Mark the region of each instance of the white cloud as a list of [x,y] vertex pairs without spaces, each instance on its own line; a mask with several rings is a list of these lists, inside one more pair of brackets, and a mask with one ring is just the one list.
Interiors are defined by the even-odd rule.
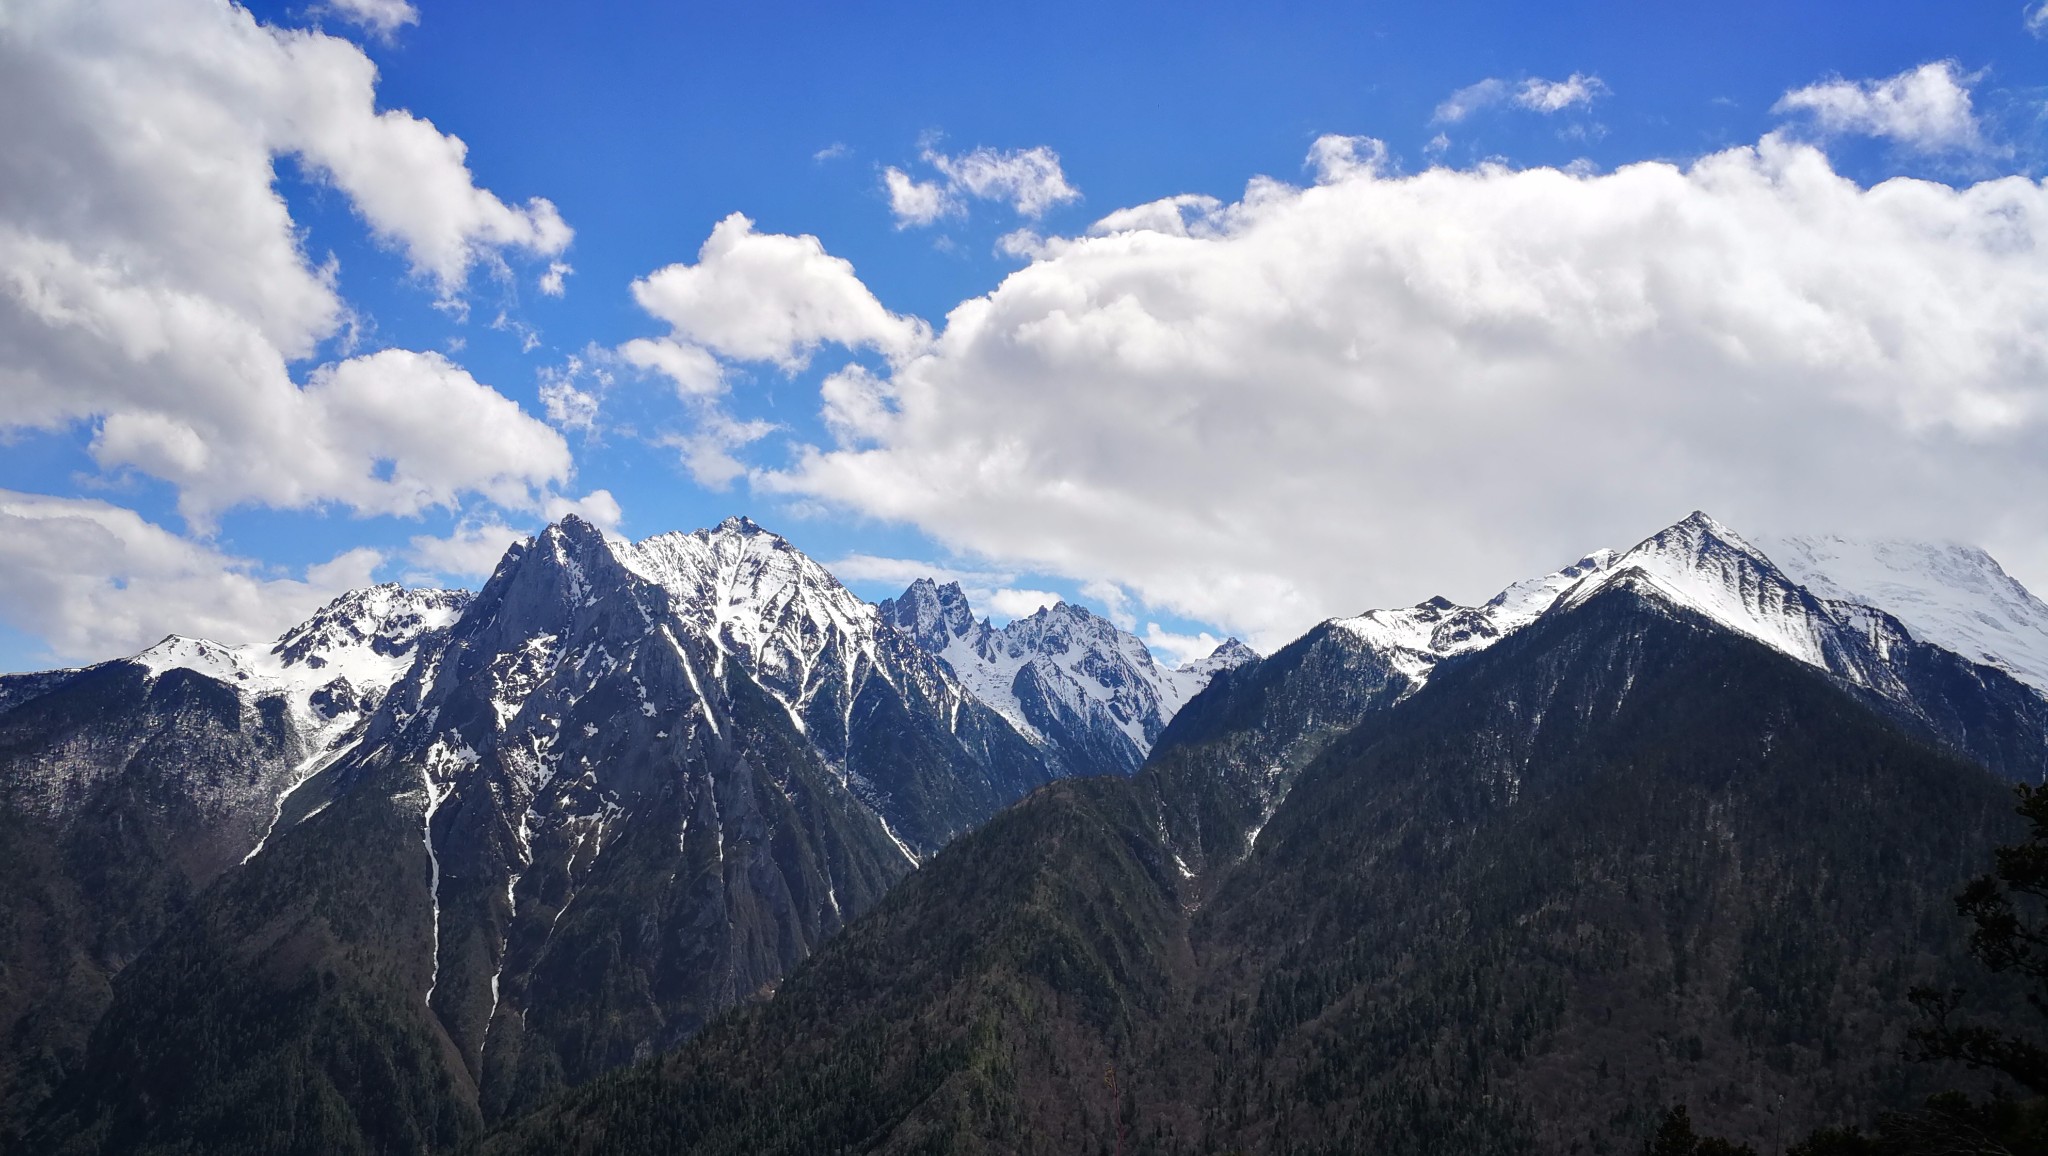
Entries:
[[2038,38],[2048,38],[2048,0],[2044,0],[2032,7],[2025,14],[2024,23],[2028,32]]
[[[616,352],[592,345],[581,354],[568,356],[560,366],[543,366],[537,371],[539,399],[548,422],[563,431],[580,431],[587,435],[596,434],[602,402],[601,393],[613,384],[614,378],[610,366],[618,360]],[[587,389],[578,384],[587,381],[591,387]]]
[[1080,192],[1067,180],[1056,152],[1045,145],[1005,152],[981,146],[965,154],[948,155],[926,146],[920,157],[943,176],[946,182],[918,181],[905,171],[892,166],[884,169],[884,184],[898,228],[930,225],[945,217],[965,214],[965,198],[1005,202],[1019,215],[1035,220],[1054,206],[1080,199]]
[[567,276],[574,273],[573,267],[563,261],[552,261],[537,281],[537,288],[543,295],[558,298],[564,296],[566,290],[565,281]]
[[1115,211],[1105,216],[1089,227],[1088,234],[1099,236],[1130,231],[1150,231],[1176,236],[1189,236],[1191,217],[1197,228],[1223,206],[1216,197],[1199,194],[1182,194]]
[[1157,622],[1148,622],[1143,641],[1157,658],[1170,667],[1178,667],[1209,656],[1223,640],[1206,631],[1201,631],[1191,635],[1166,631]]
[[950,194],[946,187],[936,182],[919,182],[901,169],[891,166],[884,169],[884,184],[898,228],[929,225],[946,216],[958,214],[962,208],[958,200]]
[[1388,152],[1384,142],[1371,137],[1328,134],[1320,137],[1312,143],[1307,164],[1316,174],[1319,182],[1326,183],[1374,173],[1387,165]]
[[273,638],[343,591],[366,584],[382,557],[375,551],[358,547],[310,569],[304,579],[266,576],[257,565],[164,530],[129,510],[96,501],[0,492],[0,606],[0,620],[47,643],[55,661],[93,661],[137,652],[173,632],[235,644]]
[[411,537],[407,557],[419,570],[405,575],[408,583],[425,584],[443,577],[473,579],[490,575],[508,547],[528,536],[526,532],[513,528],[494,517],[486,520],[463,521],[446,537],[424,535]]
[[1035,219],[1055,205],[1079,199],[1081,193],[1067,181],[1056,153],[1046,146],[1004,152],[984,147],[953,157],[927,149],[923,158],[947,177],[951,187],[977,198],[1008,202],[1018,214]]
[[179,486],[181,508],[192,518],[251,499],[289,508],[336,500],[358,511],[408,515],[455,505],[460,494],[475,493],[506,507],[531,508],[552,485],[568,480],[572,462],[561,436],[438,354],[391,349],[316,369],[304,387],[241,400],[246,407],[195,419],[195,415],[137,405],[104,416],[90,450],[105,467],[130,466]]
[[722,492],[730,489],[733,482],[749,472],[748,467],[735,456],[735,452],[773,432],[777,427],[774,423],[760,420],[738,420],[717,406],[706,405],[698,407],[694,427],[687,432],[662,435],[655,443],[677,451],[682,464],[696,483],[708,489]]
[[630,362],[667,373],[685,392],[715,392],[716,381],[700,352],[746,361],[772,362],[786,371],[801,369],[821,344],[872,348],[891,357],[907,356],[930,339],[922,321],[889,313],[860,280],[849,262],[827,254],[817,237],[754,232],[752,221],[737,212],[718,222],[700,250],[697,264],[672,264],[632,283],[632,293],[642,309],[673,327],[667,339],[632,341],[619,350]]
[[1608,93],[1607,86],[1599,77],[1574,72],[1565,81],[1550,81],[1539,78],[1525,79],[1516,90],[1514,98],[1516,104],[1523,108],[1547,115],[1583,105],[1589,105],[1597,98]]
[[1774,136],[1682,166],[1645,162],[1598,174],[1491,166],[1397,176],[1361,166],[1308,189],[1255,180],[1243,201],[1207,212],[1193,236],[1136,227],[1061,242],[985,296],[960,303],[931,347],[885,374],[835,374],[822,401],[838,446],[802,448],[791,469],[754,475],[755,487],[921,528],[950,550],[1020,572],[1120,585],[1135,602],[1272,646],[1323,616],[1444,594],[1469,601],[1603,545],[1620,546],[1699,507],[1742,527],[1933,534],[1981,540],[2019,569],[2048,562],[2048,460],[2038,452],[2048,413],[2048,188],[2020,176],[1958,188],[1901,178],[1866,189],[1837,173],[1820,150]]
[[1973,110],[1969,78],[1953,60],[1928,63],[1885,79],[1853,81],[1837,78],[1787,92],[1773,107],[1773,113],[1807,113],[1819,131],[1829,134],[1860,134],[1890,139],[1908,148],[1927,153],[1974,151],[1986,145]]
[[565,430],[573,429],[588,432],[595,429],[599,408],[599,399],[595,394],[578,389],[568,381],[548,381],[539,386],[539,394],[549,422]]
[[1011,619],[1027,617],[1042,608],[1050,607],[1061,601],[1061,597],[1053,592],[1028,589],[1000,588],[988,592],[982,602],[976,603],[977,608],[999,619]]
[[700,346],[671,338],[652,339],[636,338],[621,345],[617,351],[624,361],[641,369],[659,373],[667,377],[682,397],[715,395],[725,389],[725,372],[715,356]]
[[1488,78],[1457,90],[1436,108],[1432,117],[1432,123],[1455,124],[1488,107],[1498,104],[1508,96],[1507,83],[1497,78]]
[[923,560],[895,558],[856,553],[827,564],[827,569],[842,581],[881,583],[906,586],[921,578],[929,578],[939,583],[953,582],[961,584],[964,590],[975,589],[988,590],[1012,582],[1016,575],[1005,571],[971,570],[945,566]]
[[615,530],[623,518],[622,508],[610,491],[598,488],[580,498],[554,497],[543,506],[544,517],[552,522],[573,514],[605,530]]
[[1432,124],[1456,124],[1485,109],[1506,103],[1531,111],[1547,115],[1590,104],[1599,97],[1607,94],[1608,88],[1599,77],[1575,72],[1562,82],[1533,77],[1512,83],[1499,78],[1488,78],[1457,90],[1434,110]]
[[419,23],[419,12],[408,0],[329,0],[326,8],[381,37],[391,37],[399,28]]
[[[93,4],[24,0],[0,28],[0,259],[0,427],[54,429],[85,421],[98,425],[92,453],[104,468],[148,471],[180,487],[181,509],[197,521],[238,502],[293,506],[339,501],[363,512],[408,512],[466,491],[506,497],[564,474],[568,461],[556,435],[462,372],[432,356],[399,353],[347,360],[317,373],[302,391],[288,367],[352,324],[332,263],[312,264],[272,178],[277,158],[295,155],[309,173],[338,187],[372,229],[453,302],[474,262],[499,262],[504,251],[559,254],[571,234],[549,203],[512,207],[472,183],[461,142],[404,111],[376,109],[374,66],[355,44],[319,33],[273,28],[221,0],[115,0]],[[405,400],[371,380],[383,373],[425,387],[424,407],[410,414],[501,438],[492,443],[409,434]]]

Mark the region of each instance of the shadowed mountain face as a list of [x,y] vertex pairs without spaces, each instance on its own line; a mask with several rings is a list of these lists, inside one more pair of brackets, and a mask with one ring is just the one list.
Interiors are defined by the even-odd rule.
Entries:
[[[573,1094],[492,1139],[487,1152],[1094,1151],[1113,1145],[1119,1106],[1130,1152],[1616,1151],[1637,1145],[1659,1110],[1683,1098],[1710,1129],[1763,1143],[1906,1101],[1927,1077],[1899,1060],[1910,984],[1954,978],[1965,954],[1948,896],[2016,828],[1999,778],[1923,738],[1851,685],[1676,604],[1653,582],[1618,579],[1489,647],[1437,666],[1405,699],[1399,674],[1324,635],[1221,679],[1178,718],[1139,777],[1049,786],[940,855],[791,976],[773,1003],[722,1020],[675,1054]],[[1348,680],[1355,722],[1333,738],[1296,738],[1316,755],[1262,746],[1235,720],[1340,709],[1325,687]],[[1203,761],[1231,773],[1279,764],[1269,781],[1239,773],[1228,806],[1189,798]],[[1217,812],[1237,816],[1219,839],[1209,825]],[[1256,815],[1250,849],[1234,831]]]
[[764,994],[815,946],[948,839],[1052,776],[1055,766],[925,654],[780,539],[738,519],[712,531],[619,544],[574,519],[513,550],[435,650],[412,666],[347,748],[278,799],[271,838],[124,972],[81,1070],[44,1112],[37,1137],[79,1151],[153,1150],[194,1143],[211,1150],[416,1150],[454,1143],[487,1119],[676,1044],[722,1008]]
[[[494,1142],[515,1150],[1085,1150],[1110,1143],[1105,1066],[1134,1151],[1602,1150],[1680,1094],[1717,1130],[1762,1140],[1905,1098],[1915,1078],[1893,1062],[1906,985],[1943,978],[1958,957],[1946,896],[2005,829],[1998,777],[2038,779],[2048,745],[2048,704],[2027,682],[2036,604],[1976,555],[1893,553],[1885,581],[1825,582],[1809,549],[1798,582],[1731,531],[1698,514],[1622,553],[1602,551],[1472,608],[1441,600],[1324,623],[1265,661],[1234,645],[1173,671],[1108,622],[1065,604],[995,629],[953,588],[926,582],[870,607],[785,541],[745,520],[628,544],[572,519],[511,550],[481,594],[359,590],[266,649],[173,638],[124,663],[0,679],[0,856],[16,885],[0,901],[3,1134],[35,1151],[87,1152],[444,1151],[566,1094]],[[1991,629],[1930,591],[1960,566],[1996,597]]]
[[25,1107],[45,1098],[81,1058],[88,1034],[112,998],[111,981],[187,911],[196,896],[258,846],[275,817],[275,802],[297,778],[348,741],[417,649],[437,647],[468,594],[382,586],[347,594],[272,646],[233,648],[173,636],[139,656],[77,670],[0,677],[0,878],[0,1065],[0,1135]]

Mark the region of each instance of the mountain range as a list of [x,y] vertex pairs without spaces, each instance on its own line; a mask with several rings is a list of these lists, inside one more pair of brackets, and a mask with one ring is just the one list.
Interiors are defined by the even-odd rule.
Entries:
[[1170,670],[1115,624],[1066,602],[996,628],[953,586],[922,580],[876,607],[750,520],[628,543],[571,518],[512,548],[477,594],[378,587],[348,595],[267,647],[171,638],[130,660],[0,679],[0,821],[12,893],[0,902],[0,1121],[40,1151],[445,1151],[478,1139],[497,1151],[1080,1151],[1135,1126],[1139,1151],[1604,1150],[1680,1090],[1752,1137],[1880,1107],[1914,1083],[1889,1048],[1908,981],[1948,975],[1962,955],[1945,896],[2009,830],[2001,785],[2048,771],[2048,608],[1971,548],[1813,538],[1754,543],[1698,513],[1624,551],[1600,551],[1470,608],[1442,599],[1325,622],[1267,658],[1231,641],[1206,660]]

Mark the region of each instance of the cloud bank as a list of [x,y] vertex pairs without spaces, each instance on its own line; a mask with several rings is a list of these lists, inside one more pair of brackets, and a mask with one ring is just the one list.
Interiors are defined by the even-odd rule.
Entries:
[[372,549],[352,549],[296,578],[268,574],[257,564],[190,541],[152,524],[129,510],[103,502],[0,491],[0,593],[0,620],[43,639],[57,660],[94,660],[135,653],[172,632],[205,637],[231,644],[272,639],[342,592],[367,584],[381,556]]
[[[1089,237],[1056,239],[991,293],[959,304],[932,345],[883,374],[854,367],[827,377],[820,400],[834,443],[803,448],[790,466],[754,473],[756,489],[916,526],[961,554],[1012,570],[1061,575],[1273,645],[1324,616],[1444,594],[1468,600],[1601,545],[1620,545],[1702,506],[1739,526],[1952,535],[1984,541],[2024,574],[2048,565],[2048,524],[2036,498],[2048,476],[2048,278],[2048,189],[2020,176],[1955,187],[1904,178],[1859,187],[1814,146],[1777,135],[1685,164],[1639,163],[1602,175],[1497,165],[1399,175],[1372,164],[1324,164],[1309,188],[1257,179],[1233,205],[1180,198],[1110,214]],[[1374,156],[1354,140],[1317,156]]]

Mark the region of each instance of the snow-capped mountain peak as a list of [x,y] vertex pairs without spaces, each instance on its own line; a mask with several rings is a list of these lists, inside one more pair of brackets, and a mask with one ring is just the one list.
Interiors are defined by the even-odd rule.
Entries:
[[[1708,515],[1698,512],[1646,539],[1616,559],[1606,571],[1583,579],[1558,599],[1561,606],[1579,605],[1599,590],[1625,578],[1644,584],[1671,601],[1816,667],[1829,668],[1829,633],[1840,627],[1817,600],[1753,545]],[[1864,671],[1852,669],[1841,671],[1859,681],[1868,681]]]
[[2048,605],[2007,574],[1997,561],[1982,549],[1957,543],[1888,539],[1859,539],[1828,535],[1762,538],[1760,543],[1791,577],[1821,599],[1866,604],[1898,618],[1916,638],[1948,649],[1970,660],[2002,669],[2039,691],[2048,692]]
[[772,665],[801,660],[821,637],[832,634],[871,641],[876,622],[874,609],[845,588],[830,572],[779,536],[744,517],[729,517],[713,528],[657,535],[635,543],[612,542],[615,554],[629,570],[669,591],[688,614],[725,649],[741,651]]
[[1227,638],[1206,656],[1187,662],[1176,668],[1176,673],[1196,676],[1205,682],[1222,671],[1232,669],[1258,659],[1258,653],[1240,640],[1233,636]]
[[1034,741],[1058,751],[1070,765],[1133,770],[1147,754],[1166,722],[1218,672],[1257,657],[1249,648],[1232,638],[1203,659],[1174,670],[1159,663],[1140,639],[1082,606],[1062,601],[997,628],[986,618],[977,620],[960,585],[919,578],[899,597],[880,604],[881,619],[911,637],[921,648],[944,659],[967,689]]
[[280,694],[319,731],[344,714],[358,718],[407,672],[422,640],[451,626],[472,597],[467,590],[409,589],[393,582],[345,592],[273,642],[231,646],[208,640],[173,635],[130,659],[158,678],[171,669],[184,668],[247,690],[251,695]]
[[1533,621],[1551,607],[1561,595],[1587,579],[1608,573],[1616,564],[1616,555],[1610,550],[1598,550],[1557,571],[1512,584],[1480,607],[1459,606],[1439,595],[1409,608],[1368,611],[1361,615],[1333,620],[1333,624],[1368,644],[1418,687],[1439,662],[1450,657],[1482,649]]

